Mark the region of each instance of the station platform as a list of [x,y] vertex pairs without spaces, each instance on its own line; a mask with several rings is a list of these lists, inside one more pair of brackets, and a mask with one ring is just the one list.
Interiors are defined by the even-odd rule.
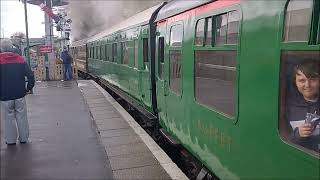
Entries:
[[188,179],[181,171],[152,139],[119,104],[103,89],[93,81],[89,80],[80,80],[78,81],[58,81],[38,82],[34,89],[34,94],[26,96],[28,112],[28,117],[30,129],[30,142],[26,144],[19,144],[12,146],[7,146],[4,141],[4,129],[3,120],[1,120],[1,179],[28,179],[32,180],[43,179],[91,179],[89,180],[102,179]]

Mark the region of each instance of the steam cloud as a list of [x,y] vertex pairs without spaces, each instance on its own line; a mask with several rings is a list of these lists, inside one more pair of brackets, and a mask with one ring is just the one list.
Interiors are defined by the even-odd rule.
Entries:
[[68,15],[72,20],[72,28],[71,35],[73,40],[79,40],[96,34],[108,28],[133,15],[157,4],[165,1],[163,0],[69,0],[69,4],[67,8]]

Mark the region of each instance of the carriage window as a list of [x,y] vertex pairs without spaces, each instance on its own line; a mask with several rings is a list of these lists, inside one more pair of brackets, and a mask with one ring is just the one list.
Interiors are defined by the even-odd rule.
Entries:
[[195,45],[203,45],[204,41],[204,29],[205,19],[201,19],[199,20],[198,20],[196,28],[195,43]]
[[93,58],[94,58],[93,55],[94,51],[93,53],[93,47],[91,47],[90,50],[90,57]]
[[319,155],[320,149],[320,99],[319,95],[320,81],[320,51],[284,51],[282,54],[280,84],[281,82],[280,95],[280,110],[279,127],[281,135],[288,141],[295,144],[303,150]]
[[92,47],[92,58],[94,59],[96,55],[95,48],[96,47]]
[[313,0],[290,0],[288,4],[285,16],[285,20],[284,37],[284,41],[308,41],[309,31],[310,26],[309,25],[311,21],[312,13]]
[[231,11],[231,12],[224,14],[216,16],[215,17],[215,41],[215,45],[233,44],[237,44],[238,39],[238,35],[240,20],[240,15],[238,11]]
[[128,42],[124,42],[126,43],[123,43],[123,64],[129,64],[129,53]]
[[148,38],[143,38],[143,56],[144,64],[147,70],[148,60],[148,47],[149,49],[148,44]]
[[180,23],[179,25],[175,25],[171,27],[170,36],[170,46],[180,47],[182,46],[183,32],[183,27]]
[[228,13],[228,22],[227,39],[227,44],[237,44],[238,40],[238,35],[240,20],[240,15],[238,11],[233,11]]
[[96,46],[95,50],[96,49],[95,59],[99,59],[100,53],[99,52],[99,48],[100,50],[99,46]]
[[112,61],[115,62],[117,61],[117,43],[113,43],[112,46]]
[[104,46],[105,52],[105,59],[103,60],[108,61],[108,55],[109,57],[108,53],[109,54],[107,45]]
[[112,46],[113,48],[112,44],[108,44],[108,51],[109,53],[108,60],[111,61],[113,60],[113,50]]
[[134,40],[134,67],[137,68],[138,68],[138,57],[139,59],[138,54],[139,51],[138,46],[138,40]]
[[104,49],[102,44],[100,47],[100,60],[103,60],[104,58]]
[[205,27],[206,31],[205,30],[206,34],[206,39],[205,43],[206,45],[210,45],[211,47],[212,43],[212,18],[206,18],[206,29]]
[[[204,105],[228,115],[234,117],[235,115],[235,110],[236,76],[236,51],[202,51],[198,50],[200,51],[195,51],[195,97],[197,102]],[[214,95],[212,94],[214,91]]]
[[218,45],[222,45],[226,43],[227,26],[228,19],[228,15],[226,14],[221,14],[223,15],[216,16],[216,31],[215,44]]
[[121,56],[120,60],[121,62],[120,63],[121,65],[124,61],[124,56],[125,46],[124,42],[121,42],[120,45],[120,49],[121,53],[120,51]]
[[181,50],[170,50],[169,53],[170,66],[169,69],[169,78],[170,78],[169,82],[169,86],[172,91],[179,95],[181,94],[181,58]]
[[164,59],[164,37],[159,37],[158,48],[158,63],[159,61],[158,74],[160,79],[163,79],[163,75]]

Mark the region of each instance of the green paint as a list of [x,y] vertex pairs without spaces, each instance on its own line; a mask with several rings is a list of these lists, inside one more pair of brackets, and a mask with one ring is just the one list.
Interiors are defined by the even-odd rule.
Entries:
[[[320,164],[319,157],[306,152],[284,141],[279,132],[279,102],[281,51],[320,51],[320,43],[298,42],[284,42],[282,37],[286,4],[287,0],[267,1],[260,1],[241,1],[239,5],[235,5],[204,13],[197,16],[190,16],[179,21],[184,28],[182,48],[169,47],[170,32],[171,24],[162,23],[157,29],[156,38],[156,48],[158,48],[159,37],[164,37],[165,44],[164,51],[164,69],[162,78],[158,77],[159,63],[158,54],[156,54],[156,84],[158,113],[160,124],[165,129],[206,166],[209,170],[222,179],[319,179]],[[202,105],[195,100],[194,59],[194,53],[198,50],[223,51],[237,51],[236,61],[235,102],[235,116],[231,117],[217,110]],[[130,60],[129,65],[123,65],[118,62],[112,62],[93,59],[89,59],[89,70],[104,79],[117,86],[151,111],[150,77],[149,71],[144,68],[142,50],[142,40],[150,30],[144,26],[138,26],[129,29],[117,32],[105,38],[111,43],[129,41],[133,47],[133,39],[137,39],[139,44],[138,63],[138,69],[134,68],[134,50],[130,48]],[[238,41],[238,45],[225,45],[213,47],[207,46],[194,46],[195,29],[197,20],[235,10],[241,13]],[[169,50],[182,50],[181,87],[181,94],[177,95],[169,88]],[[112,37],[121,33],[126,33],[126,39],[116,39]],[[319,38],[314,33],[318,30],[314,26],[312,30],[312,38]],[[216,95],[212,91],[212,96]]]

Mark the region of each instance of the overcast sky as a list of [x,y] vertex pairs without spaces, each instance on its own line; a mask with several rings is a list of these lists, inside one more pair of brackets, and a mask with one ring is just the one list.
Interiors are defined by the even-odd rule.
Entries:
[[[24,8],[24,4],[18,0],[0,0],[1,13],[0,30],[1,31],[0,36],[3,37],[9,37],[15,32],[21,32],[25,33],[25,27]],[[40,8],[39,6],[32,5],[28,4],[27,6],[28,14],[29,36],[31,38],[35,38],[44,36],[45,32],[44,24],[42,24],[44,21],[44,13]]]

